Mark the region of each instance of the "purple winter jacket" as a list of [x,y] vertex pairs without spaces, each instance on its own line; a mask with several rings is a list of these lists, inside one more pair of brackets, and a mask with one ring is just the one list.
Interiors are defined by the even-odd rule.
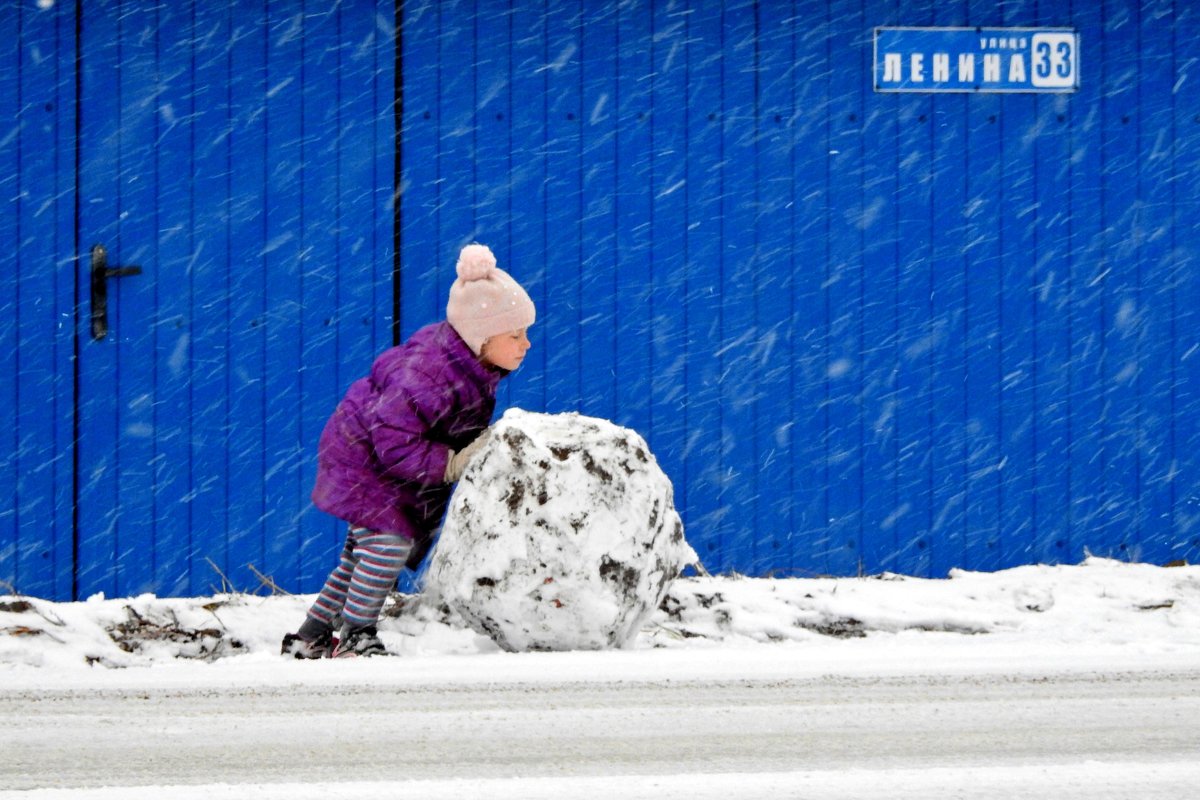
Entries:
[[443,480],[450,449],[461,450],[489,425],[494,410],[497,385],[506,372],[483,364],[445,320],[420,329],[403,344],[383,352],[375,361],[369,375],[353,383],[325,426],[318,446],[318,470],[312,498],[317,507],[356,526],[395,533],[420,542],[433,535],[444,513],[452,487]]

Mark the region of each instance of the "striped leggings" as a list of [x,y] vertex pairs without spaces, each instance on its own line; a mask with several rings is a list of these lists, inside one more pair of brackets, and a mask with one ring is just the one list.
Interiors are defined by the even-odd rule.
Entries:
[[330,628],[339,613],[349,628],[358,628],[376,624],[386,598],[403,568],[412,545],[411,541],[398,535],[351,527],[338,565],[330,575],[307,615]]

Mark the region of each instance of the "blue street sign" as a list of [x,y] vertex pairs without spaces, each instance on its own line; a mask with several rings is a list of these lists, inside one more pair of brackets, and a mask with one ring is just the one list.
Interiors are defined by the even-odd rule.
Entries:
[[1072,28],[975,28],[877,27],[874,38],[874,90],[880,92],[1073,92],[1079,87],[1079,34]]

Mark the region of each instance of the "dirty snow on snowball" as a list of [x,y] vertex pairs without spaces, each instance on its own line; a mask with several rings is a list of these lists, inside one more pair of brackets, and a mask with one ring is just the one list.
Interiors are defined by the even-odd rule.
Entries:
[[474,629],[511,651],[598,649],[626,643],[659,605],[671,581],[697,557],[685,541],[670,482],[638,433],[607,421],[577,414],[540,414],[510,409],[496,425],[486,446],[479,451],[457,487],[427,576],[425,594],[442,601]]

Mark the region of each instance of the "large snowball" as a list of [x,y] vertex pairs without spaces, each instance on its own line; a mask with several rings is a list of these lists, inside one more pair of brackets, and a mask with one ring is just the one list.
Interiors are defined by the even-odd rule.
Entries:
[[426,591],[455,609],[471,627],[511,651],[591,649],[619,646],[629,640],[659,604],[671,580],[697,557],[684,539],[680,518],[673,506],[673,487],[638,434],[603,420],[573,414],[545,415],[510,409],[496,425],[489,443],[475,456],[455,491],[427,576]]

